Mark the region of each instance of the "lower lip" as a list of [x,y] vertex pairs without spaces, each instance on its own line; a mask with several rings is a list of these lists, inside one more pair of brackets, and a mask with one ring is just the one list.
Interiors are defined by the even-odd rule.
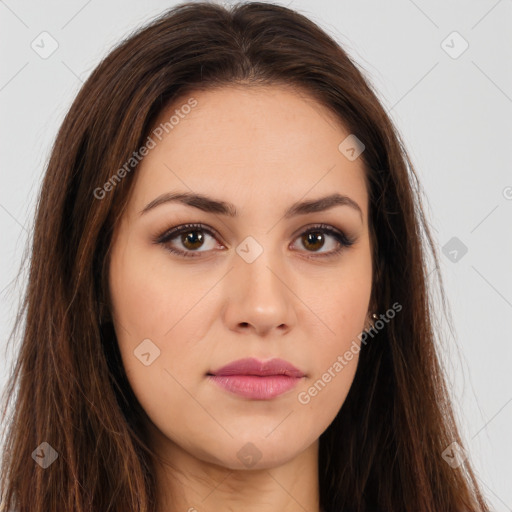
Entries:
[[230,392],[250,399],[265,400],[271,399],[288,391],[296,386],[301,379],[284,375],[261,376],[245,375],[237,375],[223,376],[209,375],[209,378],[218,385]]

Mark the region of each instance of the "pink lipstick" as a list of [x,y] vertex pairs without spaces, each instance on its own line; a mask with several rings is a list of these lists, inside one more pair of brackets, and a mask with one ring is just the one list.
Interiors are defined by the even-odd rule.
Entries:
[[290,363],[282,359],[272,359],[264,362],[254,358],[247,358],[234,361],[218,369],[208,373],[208,378],[224,389],[230,392],[246,398],[257,400],[268,400],[282,394],[296,386],[305,374]]

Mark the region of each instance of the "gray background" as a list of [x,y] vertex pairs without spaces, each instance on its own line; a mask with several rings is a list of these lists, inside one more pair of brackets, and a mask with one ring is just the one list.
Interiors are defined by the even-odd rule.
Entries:
[[[448,366],[450,384],[463,437],[485,492],[497,511],[512,510],[511,461],[512,392],[511,361],[512,276],[511,269],[512,172],[510,151],[512,128],[512,0],[450,1],[403,0],[381,1],[290,0],[281,3],[305,13],[337,39],[367,74],[404,139],[423,185],[428,217],[441,255],[441,269],[456,331],[451,335],[444,317],[439,317],[445,341],[442,357]],[[150,0],[144,2],[83,0],[45,2],[0,0],[0,39],[1,43],[0,94],[1,124],[0,223],[1,235],[0,256],[0,386],[4,387],[14,351],[6,346],[24,280],[14,283],[31,227],[37,192],[54,137],[65,114],[85,78],[118,40],[177,2]],[[50,50],[54,39],[59,47],[45,59],[39,55]]]

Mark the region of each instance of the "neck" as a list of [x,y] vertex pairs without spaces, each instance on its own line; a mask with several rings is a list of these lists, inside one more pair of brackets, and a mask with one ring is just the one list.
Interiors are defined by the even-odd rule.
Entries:
[[227,512],[241,511],[250,512],[295,512],[299,510],[307,512],[320,512],[319,503],[318,468],[318,440],[305,450],[289,461],[273,467],[253,469],[230,469],[220,465],[198,459],[173,443],[166,450],[165,462],[162,458],[156,462],[157,496],[157,512],[216,512],[220,510]]

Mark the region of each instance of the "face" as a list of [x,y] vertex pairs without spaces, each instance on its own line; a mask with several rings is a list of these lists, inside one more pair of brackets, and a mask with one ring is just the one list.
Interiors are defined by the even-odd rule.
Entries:
[[115,231],[109,269],[109,281],[113,319],[123,363],[132,389],[150,419],[151,442],[159,454],[187,453],[195,459],[233,469],[268,468],[290,461],[315,444],[342,407],[357,367],[359,338],[367,317],[372,283],[372,265],[368,223],[368,199],[362,159],[338,148],[350,134],[329,111],[305,95],[284,87],[237,87],[198,92],[182,99],[160,115],[145,156],[136,170],[128,207]]

